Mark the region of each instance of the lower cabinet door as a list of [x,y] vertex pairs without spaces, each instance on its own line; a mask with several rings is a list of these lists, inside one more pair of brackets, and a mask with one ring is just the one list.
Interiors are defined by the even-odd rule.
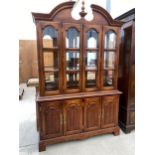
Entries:
[[101,107],[100,98],[99,97],[96,97],[92,98],[88,98],[84,99],[84,129],[85,131],[89,131],[93,130],[101,128],[100,127],[100,121],[101,111]]
[[41,129],[41,134],[42,132],[41,137],[46,138],[50,138],[59,136],[63,135],[63,112],[62,103],[58,101],[56,102],[46,103],[46,106],[43,106],[41,110],[41,115],[42,119],[41,124],[42,128]]
[[102,97],[102,112],[101,123],[101,127],[103,128],[115,126],[118,122],[118,101],[119,97],[117,96],[104,96],[106,97]]
[[64,107],[64,133],[65,135],[79,133],[82,131],[83,127],[82,122],[83,124],[83,118],[82,101],[79,99],[74,99],[72,100],[65,100]]

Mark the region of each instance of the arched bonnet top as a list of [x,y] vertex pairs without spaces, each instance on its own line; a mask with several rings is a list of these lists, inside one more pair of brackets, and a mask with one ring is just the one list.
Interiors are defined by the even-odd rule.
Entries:
[[[32,13],[33,18],[35,23],[38,21],[56,21],[65,22],[78,23],[83,20],[82,19],[78,20],[73,19],[71,15],[71,12],[73,7],[75,3],[76,2],[64,2],[55,7],[51,12],[47,14],[41,13]],[[108,12],[103,8],[97,5],[92,4],[91,7],[93,11],[94,19],[91,21],[85,21],[84,22],[88,23],[89,22],[91,25],[91,23],[102,24],[112,26],[120,27],[122,24],[122,22],[114,20]]]

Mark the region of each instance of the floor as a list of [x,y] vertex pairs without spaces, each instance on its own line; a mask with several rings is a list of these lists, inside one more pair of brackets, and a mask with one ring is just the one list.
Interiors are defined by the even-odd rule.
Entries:
[[64,142],[62,143],[47,146],[46,151],[42,152],[38,152],[38,133],[36,129],[36,125],[35,96],[35,88],[33,87],[26,87],[25,83],[20,86],[24,88],[24,92],[22,100],[19,101],[20,122],[19,123],[19,155],[134,155],[135,147],[135,133],[133,130],[130,134],[125,134],[121,131],[120,135],[119,136],[115,136],[112,134],[108,134],[94,137],[79,141]]

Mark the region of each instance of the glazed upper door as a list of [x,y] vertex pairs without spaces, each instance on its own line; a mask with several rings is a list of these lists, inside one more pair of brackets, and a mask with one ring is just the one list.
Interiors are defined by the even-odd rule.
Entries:
[[83,127],[82,123],[83,121],[83,116],[82,103],[80,99],[74,99],[72,100],[67,100],[63,102],[65,102],[64,107],[64,133],[65,135],[79,133],[82,131]]
[[102,53],[101,70],[101,83],[102,89],[116,89],[117,87],[117,76],[118,64],[119,42],[119,28],[115,27],[105,26],[103,28],[103,40],[102,44],[103,46]]
[[69,23],[65,23],[61,25],[55,22],[43,22],[43,21],[38,24],[38,41],[39,65],[40,89],[41,95],[46,95],[63,93],[68,93],[84,91],[89,91],[111,89],[117,89],[118,66],[119,34],[119,28],[115,27],[96,25],[86,25]]
[[40,43],[38,45],[39,47],[40,45],[38,55],[39,53],[39,71],[40,83],[41,95],[48,94],[56,94],[60,92],[61,90],[61,78],[60,80],[61,74],[61,59],[60,36],[60,25],[59,23],[47,22],[41,22],[37,25],[39,25],[38,34],[39,38],[38,42]]
[[83,88],[84,92],[85,90],[89,91],[94,90],[98,90],[100,86],[99,78],[100,70],[100,57],[101,43],[101,39],[102,27],[99,25],[85,25],[84,28],[84,33],[83,31],[84,36],[83,47]]
[[81,67],[82,61],[82,56],[81,41],[82,37],[81,36],[82,32],[82,28],[81,25],[77,24],[69,24],[65,23],[67,24],[63,24],[63,38],[64,43],[63,50],[63,78],[64,78],[63,82],[64,88],[64,92],[79,92],[81,88],[82,74],[82,65]]
[[42,119],[41,126],[41,131],[42,129],[41,135],[42,133],[41,137],[44,138],[50,138],[59,136],[63,135],[63,112],[62,103],[58,101],[54,102],[50,102],[52,103],[48,102],[47,101],[46,106],[42,106],[41,109],[41,118],[39,119]]

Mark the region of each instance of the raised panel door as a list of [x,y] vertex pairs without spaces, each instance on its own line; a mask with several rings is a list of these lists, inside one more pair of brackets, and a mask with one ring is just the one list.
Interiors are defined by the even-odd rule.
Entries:
[[71,134],[78,133],[82,131],[83,127],[82,123],[83,121],[82,103],[80,99],[75,99],[73,100],[67,100],[63,102],[65,102],[64,105],[64,132],[66,135]]
[[106,97],[102,97],[102,109],[101,107],[102,111],[101,123],[101,127],[103,128],[115,126],[118,122],[117,123],[118,117],[118,96],[104,96]]
[[94,97],[96,98],[88,98],[84,99],[84,106],[85,104],[84,109],[84,130],[87,131],[98,129],[100,128],[100,122],[101,110],[101,106],[99,97]]
[[41,116],[43,121],[42,122],[42,133],[41,137],[46,138],[48,137],[49,138],[60,136],[63,134],[63,113],[62,106],[61,102],[55,102],[53,103],[47,103],[47,106],[46,106],[41,109],[42,111],[41,110],[42,115]]

